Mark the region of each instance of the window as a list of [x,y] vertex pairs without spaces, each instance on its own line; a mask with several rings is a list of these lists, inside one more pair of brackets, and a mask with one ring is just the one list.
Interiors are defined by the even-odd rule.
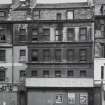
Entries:
[[21,70],[20,73],[20,77],[25,77],[26,75],[25,71],[23,70]]
[[87,39],[87,28],[80,28],[80,36],[79,37],[81,41],[83,41]]
[[56,29],[55,36],[55,41],[62,41],[62,29]]
[[5,16],[5,12],[4,11],[0,11],[0,17],[4,17]]
[[48,28],[44,29],[43,28],[43,32],[44,33],[40,34],[40,40],[43,41],[49,41],[50,37],[50,29]]
[[67,52],[67,61],[73,61],[74,59],[74,50],[72,49],[68,49]]
[[5,70],[1,70],[3,71],[0,71],[0,81],[5,81]]
[[32,77],[36,77],[38,74],[36,70],[32,71],[31,70],[31,75]]
[[55,77],[61,77],[61,71],[55,71]]
[[68,95],[68,104],[73,105],[74,105],[76,100],[75,99],[75,95],[77,94],[69,92]]
[[0,61],[5,61],[6,60],[5,55],[5,50],[0,50]]
[[87,53],[86,49],[81,49],[79,53],[80,53],[80,61],[87,61]]
[[38,50],[32,50],[31,59],[33,61],[38,61]]
[[49,77],[49,71],[48,70],[44,70],[43,73],[44,78],[45,77]]
[[38,29],[32,29],[32,41],[38,41]]
[[26,41],[27,35],[27,30],[28,24],[16,24],[15,27],[16,40],[19,41]]
[[55,52],[55,61],[60,62],[61,60],[61,49],[56,49]]
[[104,79],[104,66],[101,66],[101,79]]
[[80,73],[80,77],[86,77],[87,76],[87,72],[85,70],[81,70]]
[[48,49],[44,49],[43,52],[43,61],[49,61],[50,59],[50,50]]
[[68,71],[67,75],[68,73],[68,77],[70,77],[74,76],[74,74],[73,70],[69,70],[71,71]]
[[74,41],[75,37],[75,33],[74,28],[69,28],[67,31],[67,40],[70,41]]
[[105,27],[103,23],[101,26],[101,33],[102,37],[105,37]]
[[88,105],[88,93],[80,93],[80,104],[83,105]]
[[74,18],[73,13],[73,11],[68,11],[67,14],[67,19],[73,19]]
[[62,17],[61,13],[57,13],[56,18],[57,20],[61,20],[61,15]]
[[0,32],[0,42],[5,42],[6,40],[6,35],[4,29],[1,29]]
[[20,50],[20,56],[26,56],[26,50]]

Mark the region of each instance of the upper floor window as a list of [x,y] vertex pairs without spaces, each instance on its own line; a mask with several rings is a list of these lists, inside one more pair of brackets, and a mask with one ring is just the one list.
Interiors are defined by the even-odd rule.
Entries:
[[56,29],[55,36],[55,41],[62,41],[62,29]]
[[44,78],[45,77],[49,77],[49,71],[48,70],[44,70],[43,73]]
[[6,54],[5,50],[0,50],[0,61],[5,61],[6,59]]
[[44,30],[43,28],[43,36],[41,38],[42,41],[49,41],[50,37],[50,29],[49,28],[45,28]]
[[80,49],[79,56],[80,54],[80,61],[86,61],[87,59],[87,53],[86,49]]
[[16,24],[16,31],[15,29],[16,36],[16,40],[19,41],[26,41],[27,35],[27,30],[28,24]]
[[5,42],[6,40],[6,35],[4,31],[4,29],[0,30],[0,42]]
[[26,50],[20,50],[20,56],[26,56]]
[[56,19],[58,20],[62,20],[61,19],[62,14],[61,13],[57,13],[56,15]]
[[74,75],[74,74],[73,70],[69,70],[67,73],[68,77],[73,77]]
[[32,77],[36,77],[38,74],[39,73],[35,70],[33,70],[32,72],[31,70],[31,75]]
[[50,59],[50,50],[48,49],[44,49],[43,52],[43,60],[45,61],[49,61]]
[[5,16],[5,12],[4,11],[0,11],[0,17],[4,17]]
[[74,57],[74,50],[72,49],[68,49],[67,52],[67,60],[69,61],[73,61]]
[[5,81],[5,70],[0,70],[0,81]]
[[56,49],[55,52],[55,61],[60,62],[61,60],[61,49]]
[[34,61],[38,61],[38,50],[32,50],[31,56],[31,60]]
[[80,28],[79,34],[80,33],[79,39],[82,41],[86,40],[87,38],[87,28]]
[[61,77],[61,71],[57,70],[56,72],[55,70],[55,77]]
[[67,31],[67,40],[70,41],[74,41],[75,37],[75,32],[74,28],[68,28]]
[[87,72],[85,70],[81,70],[80,73],[80,77],[86,77],[87,76]]
[[26,74],[25,70],[21,70],[20,73],[20,77],[25,77],[26,75]]
[[38,29],[32,29],[32,41],[38,41]]
[[73,11],[67,11],[67,19],[73,19],[74,18],[73,14],[74,16]]

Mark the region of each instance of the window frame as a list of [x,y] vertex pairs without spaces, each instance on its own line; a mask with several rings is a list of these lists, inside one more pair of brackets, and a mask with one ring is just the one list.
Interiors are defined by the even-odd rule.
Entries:
[[[32,49],[31,52],[31,61],[35,62],[39,61],[39,57],[38,54],[39,50],[37,49]],[[33,57],[33,51],[36,51],[36,56],[34,55]],[[32,60],[32,59],[36,59],[37,60]]]
[[[38,75],[38,71],[36,70],[32,70],[31,73],[32,78],[33,77],[37,77]],[[35,74],[35,75],[34,76],[34,74]]]
[[[79,58],[80,61],[85,61],[86,63],[87,59],[87,49],[80,49],[79,52],[79,56],[80,60]],[[85,52],[83,55],[84,50]],[[82,51],[83,51],[83,52],[82,53]]]
[[[88,36],[86,35],[88,35],[87,31],[87,27],[80,27],[79,30],[79,40],[82,41],[86,41]],[[86,33],[85,34],[81,34],[81,32],[82,28],[83,30],[84,28]],[[82,39],[82,37],[85,37],[85,39]]]
[[5,62],[6,60],[6,50],[5,49],[1,49],[0,51],[1,51],[2,51],[2,55],[1,52],[0,53],[0,62]]
[[87,71],[85,70],[80,70],[80,77],[84,77],[82,78],[87,77]]
[[[73,61],[75,56],[75,52],[74,49],[67,49],[67,61]],[[71,53],[72,51],[72,55]]]
[[[67,18],[67,20],[74,20],[74,10],[67,10],[66,16]],[[70,11],[72,14],[72,18],[70,17],[69,19],[68,14]]]
[[19,72],[20,78],[27,76],[26,75],[26,71],[24,70],[20,70]]
[[62,73],[61,70],[55,70],[55,77],[57,78],[61,78],[62,77]]

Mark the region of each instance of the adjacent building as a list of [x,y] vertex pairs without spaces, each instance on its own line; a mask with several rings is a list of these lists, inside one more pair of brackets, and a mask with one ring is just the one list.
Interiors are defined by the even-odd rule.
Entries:
[[94,66],[94,75],[95,87],[99,88],[101,93],[101,98],[100,96],[101,100],[101,105],[104,105],[105,103],[105,18],[104,20],[105,16],[105,10],[104,12],[105,8],[105,2],[104,0],[98,1],[100,0],[94,0],[95,10],[94,8],[95,12],[94,10],[95,25],[95,51]]
[[[94,30],[93,11],[93,7],[92,7],[87,3],[89,2],[85,2],[81,3],[77,3],[43,4],[37,4],[35,8],[33,9],[32,14],[32,19],[29,24],[28,45],[28,58],[26,74],[27,74],[26,80],[27,96],[27,105],[34,105],[35,103],[38,105],[55,105],[59,104],[64,105],[70,104],[71,105],[93,105],[94,103],[94,93],[93,89],[94,89],[93,83],[94,75],[94,65],[93,67],[94,59],[93,57],[94,53],[93,47],[94,37]],[[99,104],[94,104],[97,105]]]

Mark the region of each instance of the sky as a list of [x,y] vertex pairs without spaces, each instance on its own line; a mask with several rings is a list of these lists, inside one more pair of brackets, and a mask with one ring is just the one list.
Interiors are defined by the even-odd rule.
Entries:
[[[88,0],[37,0],[38,3],[59,3],[72,2],[83,2]],[[0,0],[0,4],[7,4],[12,2],[12,0]]]

